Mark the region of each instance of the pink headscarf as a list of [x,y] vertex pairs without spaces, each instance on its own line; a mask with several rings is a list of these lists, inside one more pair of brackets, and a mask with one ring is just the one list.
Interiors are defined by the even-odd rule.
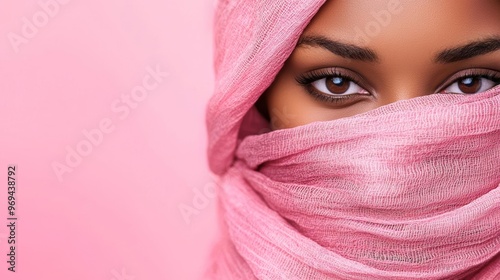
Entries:
[[435,94],[396,102],[356,116],[336,120],[312,123],[294,128],[261,133],[268,125],[253,106],[261,94],[268,88],[290,54],[303,30],[325,1],[291,0],[262,0],[250,1],[224,0],[219,3],[216,16],[215,94],[208,104],[207,121],[209,143],[208,152],[210,169],[220,177],[218,193],[222,237],[214,251],[211,268],[208,275],[211,279],[498,279],[500,272],[500,86],[477,95]]

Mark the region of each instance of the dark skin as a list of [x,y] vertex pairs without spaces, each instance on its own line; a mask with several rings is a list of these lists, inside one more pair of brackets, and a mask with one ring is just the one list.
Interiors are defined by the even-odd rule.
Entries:
[[295,49],[269,88],[256,104],[262,114],[269,118],[272,130],[295,127],[317,121],[327,121],[352,116],[401,100],[433,94],[479,94],[500,84],[500,0],[440,0],[426,1],[404,0],[372,0],[368,1],[334,0],[324,4],[304,31]]

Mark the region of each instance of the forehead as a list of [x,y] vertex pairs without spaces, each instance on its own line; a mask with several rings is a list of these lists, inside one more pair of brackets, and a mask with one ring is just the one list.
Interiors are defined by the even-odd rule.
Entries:
[[321,35],[351,44],[369,47],[381,53],[390,52],[392,56],[400,54],[404,56],[408,55],[408,51],[418,50],[421,54],[423,50],[434,51],[476,39],[500,34],[500,1],[496,0],[436,0],[430,1],[396,0],[328,0],[312,20],[302,34],[307,35]]

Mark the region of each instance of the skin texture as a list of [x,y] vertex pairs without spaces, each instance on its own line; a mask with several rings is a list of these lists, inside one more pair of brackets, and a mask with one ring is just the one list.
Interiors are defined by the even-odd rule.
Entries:
[[[498,85],[500,81],[500,0],[436,0],[430,1],[398,0],[333,0],[326,3],[315,16],[303,33],[295,49],[272,84],[255,105],[269,121],[273,130],[295,127],[317,121],[327,121],[355,115],[401,100],[432,94],[477,94]],[[353,46],[369,49],[363,52],[350,52],[341,56],[342,45],[332,46],[334,53],[324,47],[326,40],[347,44],[350,50]],[[323,96],[336,98],[342,102],[330,102],[313,97],[311,90]],[[469,44],[468,53],[452,51]],[[317,81],[303,81],[303,76],[310,77],[313,72]],[[482,45],[472,43],[477,41],[483,41]],[[339,95],[350,93],[354,95]]]

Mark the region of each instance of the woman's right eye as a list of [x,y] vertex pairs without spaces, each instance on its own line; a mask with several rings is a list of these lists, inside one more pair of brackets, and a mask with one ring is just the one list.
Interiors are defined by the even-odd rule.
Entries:
[[303,86],[307,93],[319,101],[339,105],[344,105],[352,101],[357,100],[361,97],[364,97],[372,95],[362,86],[363,77],[356,73],[348,69],[337,67],[329,68],[316,70],[302,74],[296,78],[296,81]]
[[329,95],[340,96],[350,95],[357,94],[368,94],[368,92],[352,80],[348,78],[337,75],[338,76],[330,76],[311,82],[310,86],[321,93]]

